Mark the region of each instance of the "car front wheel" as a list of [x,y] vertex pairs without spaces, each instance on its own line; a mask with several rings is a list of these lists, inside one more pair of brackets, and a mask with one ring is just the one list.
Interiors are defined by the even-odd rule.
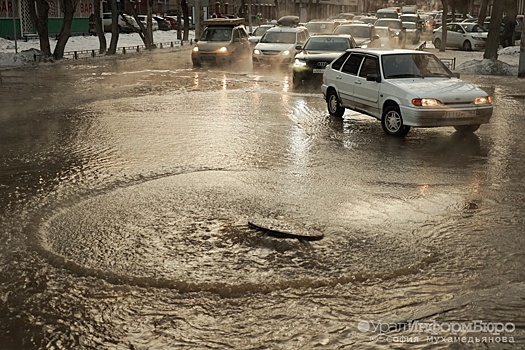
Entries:
[[471,124],[473,125],[468,125],[454,126],[454,127],[458,132],[463,133],[472,133],[478,130],[480,126],[480,124]]
[[340,105],[339,99],[336,92],[334,90],[330,90],[327,96],[327,106],[329,114],[336,117],[342,117],[345,111],[346,110],[342,107]]
[[472,49],[472,45],[469,40],[465,40],[465,42],[463,44],[463,50],[466,51],[471,51]]
[[434,45],[436,49],[440,49],[441,45],[441,40],[437,38],[436,38],[434,42]]
[[408,133],[410,131],[410,127],[404,125],[402,117],[398,107],[396,106],[388,106],[384,111],[382,116],[381,123],[384,132],[388,135],[399,137],[405,137]]

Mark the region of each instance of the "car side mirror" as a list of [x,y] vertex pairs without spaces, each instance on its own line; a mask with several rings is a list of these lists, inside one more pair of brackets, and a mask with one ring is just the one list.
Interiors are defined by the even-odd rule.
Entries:
[[198,42],[200,40],[196,38],[195,37],[194,42]]
[[377,74],[369,74],[366,76],[366,80],[369,81],[373,81],[379,83],[381,82],[381,77]]
[[297,51],[301,51],[303,49],[302,45],[296,45],[295,48]]
[[241,38],[235,38],[234,37],[233,42],[241,42]]
[[380,36],[378,34],[374,34],[373,37],[373,39],[378,40],[376,39],[380,39]]

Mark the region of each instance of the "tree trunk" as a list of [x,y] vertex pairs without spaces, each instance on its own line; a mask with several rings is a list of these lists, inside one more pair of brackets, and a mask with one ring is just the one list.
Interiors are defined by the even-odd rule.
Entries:
[[479,10],[478,23],[479,25],[483,25],[484,22],[487,15],[487,11],[489,0],[481,0],[480,11]]
[[56,45],[54,50],[53,55],[56,60],[59,60],[63,58],[65,47],[69,38],[71,35],[71,28],[75,11],[78,4],[78,0],[65,0],[62,2],[63,6],[63,10],[64,14],[62,27],[58,37],[58,41]]
[[153,34],[152,23],[153,19],[152,17],[153,13],[152,9],[153,5],[153,0],[148,0],[147,3],[147,29],[148,29],[147,33],[149,40],[147,47],[149,51],[155,47],[154,43]]
[[189,35],[189,12],[187,0],[183,0],[181,1],[182,13],[183,11],[184,26],[183,41],[188,41]]
[[505,5],[504,1],[494,1],[492,10],[491,19],[488,30],[489,30],[484,54],[483,58],[486,59],[497,60],[498,56],[497,52],[500,44],[500,27],[503,13],[503,9]]
[[39,38],[40,45],[40,49],[45,57],[51,57],[51,50],[49,40],[48,21],[49,3],[45,0],[29,0],[29,8],[30,16],[32,23],[35,27],[37,31]]
[[[518,78],[525,78],[525,30],[523,29],[523,25],[522,23],[521,29],[520,50],[520,59],[518,69]],[[525,24],[525,21],[521,22]]]
[[443,9],[442,16],[442,30],[441,45],[439,49],[440,52],[445,52],[446,48],[447,30],[447,22],[448,4],[447,0],[441,0],[442,2]]
[[[131,9],[133,13],[133,16],[139,27],[138,33],[142,40],[146,48],[149,49],[151,45],[150,40],[150,38],[148,34],[148,30],[143,24],[138,17],[138,15],[135,8],[136,4],[132,3]],[[150,28],[151,30],[151,26],[150,24]]]
[[101,9],[100,0],[94,0],[94,4],[95,24],[95,29],[97,36],[99,40],[99,53],[105,53],[107,49],[107,42],[105,37],[104,30],[102,23],[101,14],[102,14]]
[[119,35],[118,19],[119,15],[116,0],[108,0],[108,3],[111,10],[112,23],[111,30],[111,37],[110,44],[109,48],[107,52],[107,55],[115,55],[117,47]]

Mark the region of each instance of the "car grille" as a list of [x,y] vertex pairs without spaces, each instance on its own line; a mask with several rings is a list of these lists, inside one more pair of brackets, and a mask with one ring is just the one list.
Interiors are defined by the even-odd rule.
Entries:
[[307,65],[312,68],[318,68],[323,69],[331,62],[329,62],[325,60],[320,61],[316,60],[312,60],[307,62]]
[[264,55],[278,55],[280,52],[281,51],[269,50],[261,50],[261,53]]

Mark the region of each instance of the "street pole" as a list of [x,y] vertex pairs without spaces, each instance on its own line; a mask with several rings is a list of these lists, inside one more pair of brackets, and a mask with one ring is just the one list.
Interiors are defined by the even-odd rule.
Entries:
[[201,31],[201,4],[200,0],[195,0],[194,7],[195,5],[195,19],[194,17],[195,23],[195,37],[198,38],[200,37]]
[[[520,49],[519,61],[518,74],[518,78],[525,78],[525,32],[523,24],[522,24],[521,28]],[[525,23],[525,20],[522,22]]]
[[12,17],[13,15],[13,25],[15,49],[15,54],[19,53],[18,52],[17,45],[17,37],[16,26],[15,9],[15,5],[17,0],[13,0]]
[[249,29],[249,33],[252,33],[252,0],[249,0],[248,9],[248,17]]

